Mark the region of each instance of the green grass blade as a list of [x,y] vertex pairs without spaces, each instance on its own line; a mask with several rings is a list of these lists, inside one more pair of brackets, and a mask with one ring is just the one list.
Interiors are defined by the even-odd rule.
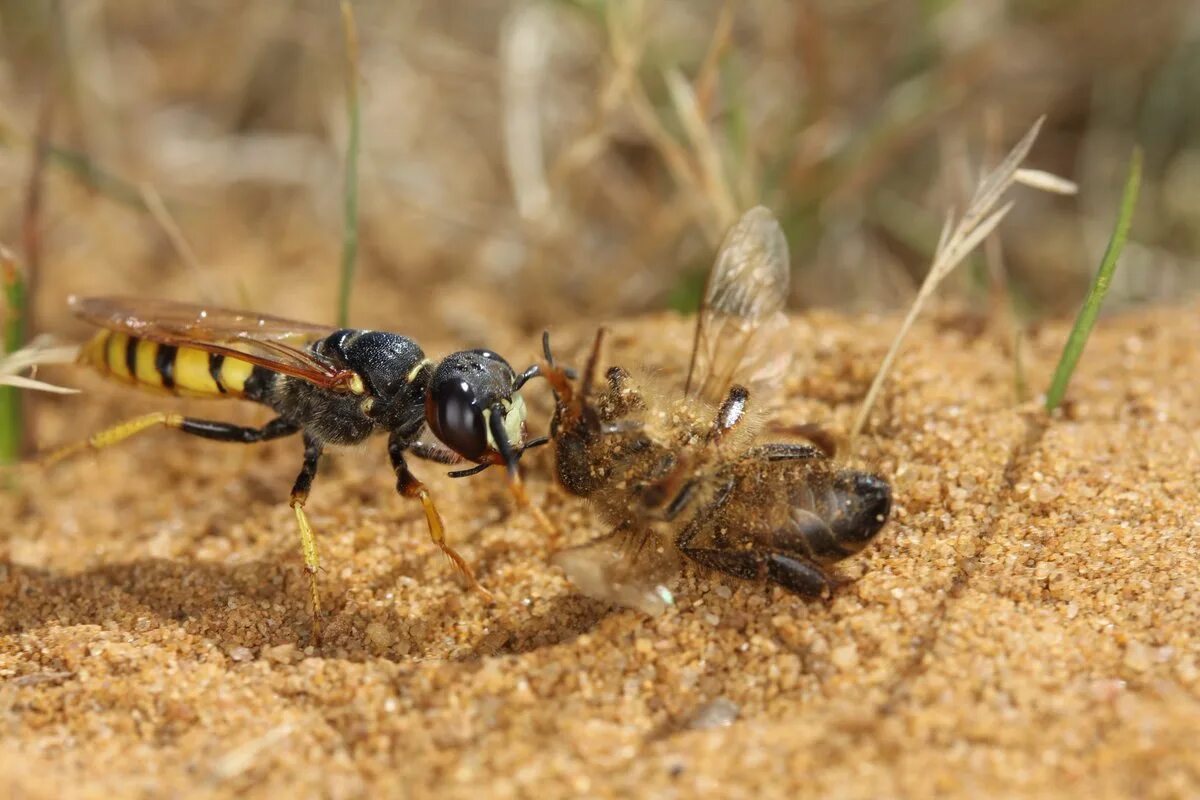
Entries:
[[[106,169],[95,162],[84,152],[50,142],[44,142],[46,159],[51,164],[61,169],[92,190],[115,201],[141,211],[148,211],[140,186]],[[0,119],[0,147],[22,146],[33,147],[27,137],[17,132]]]
[[1112,277],[1127,239],[1137,201],[1141,180],[1143,156],[1140,147],[1135,147],[1123,193],[1117,222],[1095,277],[1065,345],[1046,396],[1045,406],[1047,411],[1052,411],[1060,405],[1064,397],[1071,377],[1097,319],[1102,304],[1111,284]]
[[[23,343],[24,328],[23,321],[26,303],[26,284],[23,276],[13,260],[8,257],[0,257],[0,279],[2,279],[4,300],[3,341],[4,354],[11,353],[20,348]],[[20,458],[22,442],[22,405],[21,390],[12,386],[0,386],[0,464],[15,464]]]
[[357,259],[358,243],[358,162],[360,145],[361,119],[358,92],[358,40],[353,10],[348,0],[342,0],[341,9],[343,19],[347,61],[347,110],[349,125],[343,192],[344,231],[343,235],[337,324],[344,326],[348,324],[350,298]]
[[50,161],[66,170],[88,187],[118,202],[141,211],[148,210],[138,186],[99,166],[82,152],[51,144],[48,148],[47,154]]

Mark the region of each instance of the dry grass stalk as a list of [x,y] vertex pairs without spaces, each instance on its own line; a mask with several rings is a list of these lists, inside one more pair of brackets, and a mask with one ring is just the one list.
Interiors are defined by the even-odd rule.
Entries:
[[1028,155],[1044,121],[1044,116],[1037,121],[1000,164],[981,179],[963,217],[956,221],[953,209],[947,215],[930,269],[875,377],[860,408],[850,432],[851,439],[861,433],[904,340],[916,319],[938,286],[997,226],[1012,208],[1012,200],[998,206],[1005,192],[1016,182],[1020,166]]
[[154,186],[148,183],[142,183],[139,188],[142,200],[146,209],[159,226],[188,270],[201,299],[216,302],[221,299],[214,282],[209,279],[196,254],[169,210],[161,195]]
[[80,390],[55,385],[21,374],[41,366],[74,363],[78,356],[79,348],[73,345],[61,345],[47,337],[38,337],[28,345],[0,358],[0,385],[59,394],[74,394]]

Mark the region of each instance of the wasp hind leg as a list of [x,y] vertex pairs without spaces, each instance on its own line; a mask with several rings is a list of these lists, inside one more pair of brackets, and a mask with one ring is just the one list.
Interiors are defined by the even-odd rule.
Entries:
[[160,426],[179,430],[185,433],[213,440],[246,443],[257,443],[289,435],[298,431],[299,427],[280,418],[275,419],[260,428],[245,427],[223,422],[197,419],[170,412],[155,412],[129,419],[93,434],[86,439],[54,450],[40,460],[43,466],[49,466],[87,450],[100,450],[117,444],[141,432]]
[[[300,426],[278,417],[259,428],[241,426],[230,423],[192,418],[169,412],[154,412],[119,423],[94,434],[87,439],[53,451],[41,461],[47,466],[87,450],[97,450],[115,445],[139,433],[159,426],[175,429],[187,434],[215,441],[251,444],[268,441],[293,434],[300,430]],[[319,566],[315,537],[303,508],[316,473],[322,449],[320,444],[305,437],[305,462],[291,492],[291,505],[295,512],[300,530],[301,545],[306,568],[310,576],[310,591],[312,606],[312,635],[314,642],[320,639],[320,603],[316,577]]]
[[405,444],[402,439],[392,436],[389,440],[389,456],[397,478],[397,491],[404,496],[418,499],[421,503],[425,514],[431,539],[451,561],[467,582],[470,587],[481,595],[489,603],[495,602],[493,595],[478,582],[470,566],[445,540],[445,527],[428,489],[409,469],[404,458]]

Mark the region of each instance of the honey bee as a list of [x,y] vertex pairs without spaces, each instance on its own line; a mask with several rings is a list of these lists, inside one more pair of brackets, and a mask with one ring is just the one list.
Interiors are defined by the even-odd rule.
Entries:
[[832,453],[807,443],[759,443],[748,417],[750,399],[768,395],[790,365],[783,308],[788,291],[789,267],[786,240],[771,211],[759,206],[746,213],[726,235],[709,275],[695,329],[687,379],[672,399],[648,390],[619,365],[606,370],[606,387],[594,388],[605,330],[598,332],[588,362],[578,381],[556,366],[545,335],[546,376],[555,390],[556,406],[551,426],[558,482],[570,493],[591,499],[614,529],[606,537],[557,553],[555,560],[584,594],[657,614],[673,601],[664,584],[678,569],[678,556],[741,579],[763,580],[805,597],[828,596],[835,585],[827,567],[860,551],[878,534],[890,514],[891,487],[880,475],[839,466]]
[[[493,465],[505,466],[513,495],[547,526],[544,516],[526,499],[517,466],[522,452],[547,440],[526,441],[526,406],[519,390],[542,371],[537,364],[518,374],[499,354],[483,349],[460,351],[434,363],[413,339],[396,333],[330,327],[253,313],[167,301],[108,297],[70,298],[73,313],[102,328],[80,351],[79,361],[116,380],[142,388],[176,396],[243,399],[269,406],[278,416],[257,428],[160,411],[131,419],[50,454],[47,464],[86,449],[102,449],[150,428],[165,427],[211,440],[252,444],[300,433],[304,444],[303,464],[290,493],[306,568],[309,573],[314,640],[320,633],[319,562],[315,536],[304,509],[322,454],[328,445],[356,445],[376,433],[385,433],[399,494],[421,501],[431,538],[475,590],[491,600],[465,560],[446,542],[444,525],[427,487],[409,470],[405,453],[444,464],[471,462],[478,466],[450,474],[463,477]],[[438,441],[422,436],[427,428]]]

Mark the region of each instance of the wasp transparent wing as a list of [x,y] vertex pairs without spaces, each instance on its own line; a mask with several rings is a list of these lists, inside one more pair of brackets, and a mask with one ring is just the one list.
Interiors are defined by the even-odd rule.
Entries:
[[345,377],[344,373],[309,349],[310,343],[333,332],[333,327],[249,312],[163,300],[116,297],[72,297],[68,301],[69,307],[79,317],[98,326],[162,344],[194,348],[236,358],[328,388],[337,386]]
[[675,602],[667,585],[679,573],[679,558],[675,548],[647,530],[623,527],[585,544],[563,550],[553,556],[552,561],[563,570],[576,588],[585,596],[637,610],[651,616],[658,616]]
[[791,350],[786,341],[787,320],[783,310],[789,293],[790,265],[786,239],[773,213],[761,205],[745,213],[726,235],[707,280],[701,308],[698,315],[685,393],[718,405],[734,383],[743,384],[754,394],[780,381],[791,362]]

